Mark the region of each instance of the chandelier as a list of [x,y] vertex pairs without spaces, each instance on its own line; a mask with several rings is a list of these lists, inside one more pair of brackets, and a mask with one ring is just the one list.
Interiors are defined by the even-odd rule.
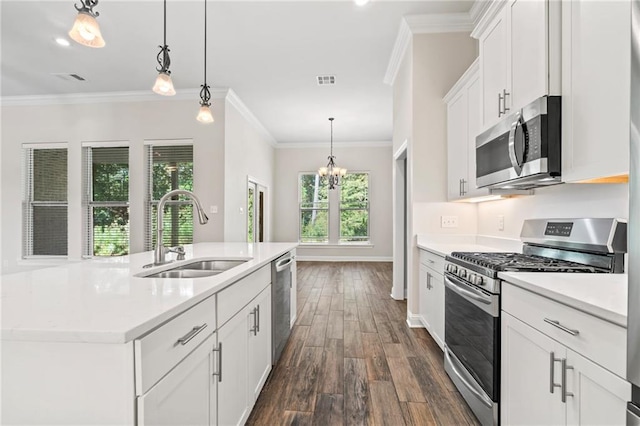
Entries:
[[328,119],[331,124],[331,142],[330,155],[328,158],[329,161],[326,167],[321,167],[317,170],[320,177],[328,176],[329,189],[335,189],[335,187],[339,185],[340,178],[345,176],[347,169],[338,167],[335,164],[335,157],[332,152],[333,146],[333,122],[334,118],[332,117]]
[[160,68],[155,69],[159,72],[152,90],[156,93],[165,96],[172,96],[176,94],[170,74],[172,73],[169,69],[171,61],[169,55],[170,50],[166,41],[166,16],[167,18],[166,9],[166,0],[164,0],[164,34],[163,45],[160,46],[160,51],[157,56],[157,61],[160,66]]
[[207,49],[207,0],[204,0],[204,79],[203,77],[204,82],[201,86],[200,97],[200,108],[197,116],[197,120],[206,124],[214,121],[210,107],[211,106],[210,99],[211,98],[210,87],[206,81]]

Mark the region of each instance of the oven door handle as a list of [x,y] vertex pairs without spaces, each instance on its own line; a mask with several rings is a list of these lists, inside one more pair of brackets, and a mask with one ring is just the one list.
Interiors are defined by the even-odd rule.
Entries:
[[445,284],[448,288],[462,296],[466,297],[487,305],[492,305],[492,298],[486,295],[479,291],[468,289],[463,288],[457,284],[447,275],[445,275]]
[[468,390],[483,404],[490,408],[492,407],[492,402],[482,391],[477,389],[477,385],[475,385],[468,380],[467,381],[466,375],[461,372],[458,367],[461,363],[456,359],[452,359],[455,357],[448,346],[445,345],[444,355],[447,360],[453,371],[456,375],[463,383]]

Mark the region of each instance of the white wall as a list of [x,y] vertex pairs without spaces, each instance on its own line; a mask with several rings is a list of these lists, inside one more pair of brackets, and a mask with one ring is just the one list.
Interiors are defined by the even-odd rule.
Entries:
[[[478,234],[519,239],[523,221],[532,218],[612,217],[627,219],[629,212],[629,201],[628,184],[563,184],[546,188],[536,189],[534,196],[509,199],[478,204]],[[497,215],[503,215],[505,220],[505,231],[497,231]]]
[[[372,247],[364,248],[331,246],[326,248],[299,247],[296,254],[300,257],[317,258],[350,258],[355,259],[368,258],[374,260],[390,260],[392,252],[392,197],[391,182],[392,150],[391,145],[380,147],[345,147],[334,143],[334,153],[338,165],[352,171],[370,171],[370,227]],[[328,143],[326,147],[318,148],[297,148],[279,147],[276,151],[276,171],[275,184],[277,189],[274,202],[277,206],[275,210],[274,241],[298,241],[298,176],[300,172],[315,172],[321,166],[326,165],[329,148]]]
[[272,241],[274,219],[274,205],[273,201],[275,190],[274,183],[275,149],[264,133],[258,131],[254,125],[248,121],[246,108],[243,113],[227,98],[225,109],[224,185],[225,190],[224,215],[224,241],[247,241],[247,191],[248,177],[252,178],[262,186],[266,187],[265,211],[266,215],[265,232],[265,241]]
[[[194,146],[194,190],[207,210],[213,205],[224,206],[224,200],[224,102],[214,100],[213,111],[216,122],[205,126],[194,119],[198,108],[197,100],[159,100],[150,101],[86,103],[20,106],[2,106],[1,172],[3,185],[1,196],[2,202],[0,236],[2,247],[3,274],[27,268],[20,262],[22,250],[22,216],[21,212],[22,192],[22,144],[38,142],[67,142],[69,163],[68,169],[69,189],[69,259],[80,259],[82,252],[82,242],[81,143],[85,141],[101,141],[128,140],[130,144],[130,210],[131,252],[143,251],[144,201],[145,197],[144,172],[145,163],[143,141],[150,139],[192,139]],[[202,226],[196,223],[194,230],[194,241],[223,241],[224,219],[222,215],[210,215],[211,219],[207,225]]]

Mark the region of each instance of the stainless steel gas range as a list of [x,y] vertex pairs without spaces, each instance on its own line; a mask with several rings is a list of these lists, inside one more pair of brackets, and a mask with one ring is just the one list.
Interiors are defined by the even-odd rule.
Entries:
[[468,404],[483,425],[499,425],[500,371],[500,299],[501,281],[498,277],[498,272],[541,272],[622,273],[624,269],[624,255],[627,245],[627,224],[623,220],[599,219],[537,219],[525,221],[522,229],[523,253],[490,253],[456,252],[446,257],[445,270],[445,369]]

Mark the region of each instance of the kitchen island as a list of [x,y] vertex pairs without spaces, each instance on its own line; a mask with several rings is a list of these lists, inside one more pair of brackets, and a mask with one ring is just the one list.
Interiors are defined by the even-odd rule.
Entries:
[[[186,422],[217,424],[246,418],[254,401],[255,390],[250,383],[240,383],[243,373],[249,381],[255,363],[252,357],[262,354],[259,361],[264,365],[268,354],[268,364],[259,374],[257,388],[261,388],[271,367],[271,261],[295,248],[298,243],[200,243],[185,247],[186,259],[151,268],[143,267],[153,262],[153,252],[148,252],[117,258],[89,260],[22,273],[2,276],[2,422],[24,424],[144,424],[157,420],[154,414],[163,413],[163,404]],[[194,259],[247,260],[239,265],[213,276],[196,278],[147,278],[143,276],[192,263]],[[227,413],[229,404],[219,402],[216,395],[235,396],[237,411]],[[196,399],[185,386],[193,377],[200,390]],[[225,377],[221,372],[228,365]],[[239,369],[240,379],[233,371]],[[218,414],[217,406],[225,408]],[[226,355],[222,357],[223,342]]]

